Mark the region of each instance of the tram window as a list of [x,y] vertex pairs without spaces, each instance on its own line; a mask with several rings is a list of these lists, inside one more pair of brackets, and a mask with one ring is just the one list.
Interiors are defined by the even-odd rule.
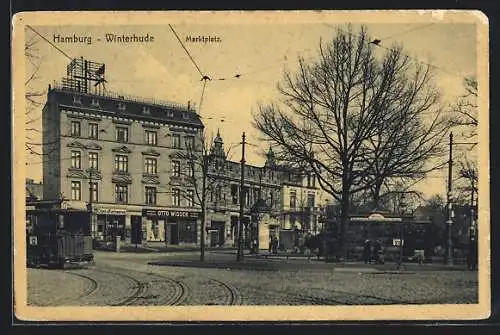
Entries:
[[64,215],[58,215],[58,228],[63,229],[65,228],[65,224],[64,219],[65,219]]

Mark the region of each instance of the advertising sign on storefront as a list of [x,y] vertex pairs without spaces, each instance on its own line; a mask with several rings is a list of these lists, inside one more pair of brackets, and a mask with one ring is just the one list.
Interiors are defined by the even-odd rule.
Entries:
[[143,216],[159,218],[198,218],[200,213],[198,212],[183,211],[177,210],[165,210],[147,209],[143,209],[143,213],[142,211]]
[[94,213],[98,214],[117,215],[126,215],[126,210],[122,209],[108,208],[94,208]]

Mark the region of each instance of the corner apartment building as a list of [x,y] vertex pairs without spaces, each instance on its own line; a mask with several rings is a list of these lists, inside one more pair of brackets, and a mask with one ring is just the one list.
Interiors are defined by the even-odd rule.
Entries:
[[266,249],[271,235],[279,235],[279,231],[287,230],[292,231],[304,231],[316,233],[320,230],[318,223],[320,211],[319,204],[323,199],[322,194],[316,184],[312,174],[308,174],[277,164],[272,149],[267,152],[265,164],[261,167],[245,163],[244,188],[244,199],[240,200],[241,163],[228,160],[225,153],[223,140],[219,132],[212,144],[210,155],[211,167],[209,171],[210,178],[213,182],[213,189],[209,194],[207,209],[207,221],[208,233],[211,245],[228,245],[236,241],[239,218],[240,201],[244,201],[244,238],[247,244],[252,239],[257,239],[260,247]]
[[111,240],[119,236],[125,241],[130,241],[132,235],[140,232],[143,242],[161,242],[169,244],[199,244],[200,209],[194,206],[193,200],[181,194],[192,194],[180,172],[188,164],[180,158],[183,151],[200,145],[203,125],[195,111],[183,106],[108,93],[92,93],[62,84],[49,87],[47,97],[42,116],[43,134],[43,151],[45,158],[43,166],[43,199],[65,199],[71,202],[90,203],[92,214],[92,232],[97,240]]

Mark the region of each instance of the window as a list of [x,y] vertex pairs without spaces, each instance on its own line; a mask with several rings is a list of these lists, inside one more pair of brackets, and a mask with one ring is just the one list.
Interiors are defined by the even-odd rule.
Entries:
[[245,206],[249,206],[250,204],[250,194],[248,186],[243,188],[244,192],[244,196],[243,194]]
[[310,209],[311,208],[315,206],[315,198],[314,194],[308,194],[307,199],[307,205]]
[[150,114],[150,108],[146,106],[143,106],[142,111],[143,114]]
[[309,174],[307,177],[307,187],[311,187],[311,177]]
[[238,204],[238,185],[234,184],[231,185],[231,189],[232,203],[234,204]]
[[81,135],[81,126],[79,121],[71,121],[71,136],[80,137]]
[[92,184],[91,182],[91,201],[93,202],[97,202],[99,201],[98,192],[98,184],[97,182],[93,182]]
[[270,202],[270,206],[274,206],[274,194],[271,190],[269,194]]
[[145,200],[146,204],[152,204],[152,205],[156,204],[156,199],[157,191],[156,187],[151,187],[147,186],[146,188],[145,186]]
[[185,138],[185,142],[186,148],[190,149],[194,149],[195,140],[194,136],[186,136]]
[[222,189],[221,185],[217,185],[216,188],[216,200],[219,201],[222,199]]
[[186,112],[182,113],[182,118],[185,119],[189,119],[189,117],[188,113],[184,113]]
[[169,117],[173,117],[174,115],[173,111],[170,111],[170,110],[166,112],[167,116]]
[[122,111],[126,110],[126,105],[123,103],[118,103],[118,108],[121,112]]
[[157,144],[157,132],[155,131],[150,131],[146,130],[145,132],[146,138],[146,143],[149,145],[156,146]]
[[96,123],[89,123],[89,138],[94,139],[98,139],[98,124]]
[[92,98],[91,104],[94,106],[99,106],[99,100],[95,98]]
[[98,153],[93,152],[89,152],[89,168],[92,169],[98,170]]
[[71,200],[81,200],[81,182],[79,181],[72,181],[71,184]]
[[145,173],[150,174],[152,175],[157,174],[157,159],[153,158],[145,158]]
[[115,199],[117,203],[127,203],[128,201],[128,185],[124,184],[115,184]]
[[175,148],[180,148],[180,135],[178,134],[173,134],[172,137],[172,146]]
[[296,206],[296,193],[297,192],[294,191],[290,192],[290,206],[291,208],[295,208]]
[[81,169],[81,152],[79,151],[71,151],[71,168],[77,169]]
[[73,96],[73,103],[76,104],[81,104],[81,97],[79,96]]
[[117,142],[121,142],[123,143],[128,142],[128,128],[124,127],[117,127],[116,130],[116,140]]
[[312,180],[312,187],[315,187],[315,179],[316,181],[315,175],[313,175],[311,176]]
[[258,188],[254,188],[253,191],[253,197],[255,202],[257,202],[259,199],[259,190]]
[[172,205],[175,206],[180,206],[180,189],[173,189],[172,192]]
[[128,172],[128,156],[120,155],[116,155],[115,158],[115,171],[124,172]]
[[194,203],[194,191],[192,190],[187,190],[187,194],[186,196],[187,204],[186,202],[187,207],[193,207]]
[[180,162],[178,161],[172,161],[172,176],[176,177],[180,177]]
[[192,162],[188,162],[185,167],[186,171],[186,176],[190,177],[190,178],[194,177],[194,164]]

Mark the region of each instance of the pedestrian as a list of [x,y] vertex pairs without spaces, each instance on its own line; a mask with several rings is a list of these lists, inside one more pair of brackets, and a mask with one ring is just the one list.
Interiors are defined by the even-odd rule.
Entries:
[[271,253],[272,251],[273,246],[274,242],[274,236],[271,236],[269,242],[268,252]]
[[278,253],[278,246],[279,242],[277,238],[274,238],[273,245],[273,253],[276,254]]
[[376,240],[375,243],[373,250],[373,255],[375,263],[377,264],[381,262],[381,256],[380,258],[381,249],[381,245],[380,241]]
[[363,253],[363,257],[365,264],[369,263],[370,259],[371,245],[371,243],[369,239],[366,239],[364,243]]

